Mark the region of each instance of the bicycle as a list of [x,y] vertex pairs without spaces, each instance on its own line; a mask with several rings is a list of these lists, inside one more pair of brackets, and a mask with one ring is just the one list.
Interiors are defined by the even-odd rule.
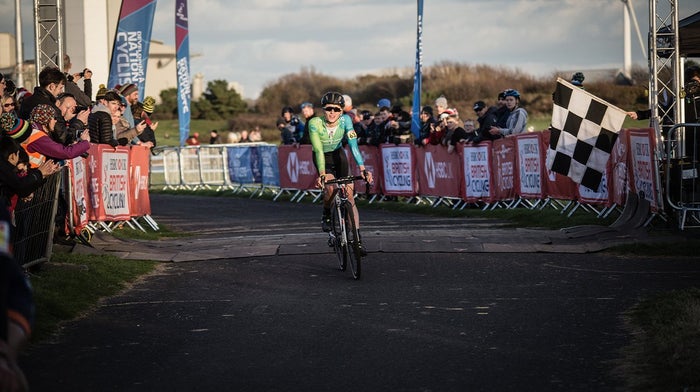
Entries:
[[325,181],[325,185],[337,185],[333,191],[331,205],[331,230],[329,233],[328,243],[334,250],[340,264],[340,270],[345,271],[349,259],[352,275],[355,280],[360,279],[362,254],[358,229],[355,223],[355,214],[349,199],[348,200],[347,185],[352,183],[356,180],[363,180],[364,176],[348,176]]

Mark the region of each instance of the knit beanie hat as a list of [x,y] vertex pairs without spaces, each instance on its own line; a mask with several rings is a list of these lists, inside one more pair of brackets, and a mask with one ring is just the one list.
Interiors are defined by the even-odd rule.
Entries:
[[0,117],[0,127],[5,134],[10,137],[17,140],[17,142],[21,143],[30,135],[31,131],[27,132],[30,128],[28,122],[22,119],[16,117],[15,112],[9,112],[7,113],[3,113]]
[[54,118],[55,114],[55,110],[49,105],[45,104],[40,104],[35,107],[31,112],[30,117],[30,122],[39,124],[45,127],[48,127],[50,120]]
[[152,96],[146,96],[143,101],[143,111],[149,114],[152,114],[154,110],[155,100]]
[[134,92],[138,90],[137,86],[133,83],[129,83],[124,85],[119,88],[119,93],[123,96],[127,96]]
[[103,99],[107,91],[105,84],[100,84],[97,92],[96,99],[97,100]]
[[435,100],[435,106],[439,106],[442,107],[447,108],[447,99],[443,96],[441,96]]

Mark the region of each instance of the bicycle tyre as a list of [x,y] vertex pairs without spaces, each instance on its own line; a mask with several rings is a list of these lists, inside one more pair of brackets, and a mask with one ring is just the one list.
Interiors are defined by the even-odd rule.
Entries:
[[331,215],[331,219],[333,236],[333,245],[334,251],[339,262],[341,271],[345,271],[347,266],[347,241],[344,237],[344,223],[341,218],[341,208],[335,203],[333,203]]
[[359,280],[361,276],[361,268],[362,256],[359,241],[360,243],[359,233],[355,222],[354,211],[349,202],[345,207],[346,218],[347,248],[349,256],[348,258],[350,262],[350,268],[354,279]]

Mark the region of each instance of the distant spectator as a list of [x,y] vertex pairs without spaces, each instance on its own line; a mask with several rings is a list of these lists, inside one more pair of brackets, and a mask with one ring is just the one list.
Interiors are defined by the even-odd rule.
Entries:
[[378,101],[377,106],[381,112],[382,108],[387,108],[385,109],[390,110],[391,106],[391,102],[390,100],[386,98],[383,98]]
[[138,88],[135,84],[129,83],[124,85],[119,88],[119,94],[125,99],[126,103],[126,107],[123,113],[124,118],[126,119],[129,125],[129,129],[135,127],[136,123],[131,110],[131,106],[138,102],[139,95]]
[[494,140],[501,137],[500,134],[495,135],[490,132],[491,127],[497,126],[498,122],[496,114],[496,107],[488,107],[484,101],[477,101],[473,106],[474,111],[477,116],[478,126],[475,130],[475,136],[473,141],[477,143],[483,140]]
[[371,112],[367,110],[363,110],[358,114],[359,120],[357,123],[353,124],[356,134],[357,132],[358,145],[364,145],[368,144],[368,129],[373,120],[373,116]]
[[258,126],[255,126],[249,133],[248,138],[250,142],[260,142],[262,141],[262,137],[261,132]]
[[[156,146],[155,129],[158,125],[158,122],[153,123],[145,109],[147,104],[140,102],[136,102],[131,108],[135,121],[141,121],[145,122],[145,128],[136,138],[132,139],[131,144],[140,145],[152,148]],[[149,110],[153,112],[153,106],[149,102]],[[146,101],[151,97],[146,97]]]
[[343,94],[343,97],[345,101],[345,104],[343,110],[345,114],[347,114],[354,108],[353,105],[352,99],[349,95],[345,94]]
[[60,111],[56,104],[56,100],[59,95],[64,92],[66,77],[64,73],[59,69],[55,67],[46,67],[39,73],[39,86],[35,87],[34,92],[32,95],[24,99],[18,112],[18,116],[23,119],[28,120],[33,109],[40,104],[45,104],[51,106],[54,110],[54,116],[57,121],[52,137],[61,143],[65,142],[67,136],[67,132],[64,121],[59,121],[63,118]]
[[220,140],[219,135],[217,130],[211,130],[210,133],[210,137],[209,144],[219,144],[220,142]]
[[525,132],[527,124],[528,115],[526,110],[520,106],[520,95],[518,91],[514,89],[505,90],[505,98],[506,106],[510,112],[505,127],[499,127],[495,126],[491,127],[490,133],[493,135],[503,135],[501,136],[516,135]]
[[572,84],[581,88],[584,89],[583,83],[585,79],[585,75],[581,72],[577,72],[572,75],[571,82]]
[[[70,58],[66,53],[64,56],[64,72],[66,75],[66,82],[64,90],[67,93],[72,94],[79,107],[88,107],[92,105],[92,82],[91,78],[93,73],[90,69],[85,68],[80,72],[72,74],[70,72],[72,65]],[[82,77],[83,81],[83,90],[81,90],[77,83]]]
[[98,101],[94,106],[88,118],[88,126],[91,142],[98,144],[107,144],[115,148],[119,144],[116,138],[116,128],[113,122],[113,116],[118,113],[119,107],[121,104],[121,98],[115,91],[107,91]]
[[17,106],[16,101],[14,96],[9,94],[2,94],[2,100],[1,98],[2,105],[2,109],[0,113],[14,112],[16,113]]
[[199,138],[199,134],[195,132],[195,133],[191,135],[186,139],[185,144],[189,146],[195,146],[200,145]]
[[431,130],[433,130],[436,124],[436,120],[433,116],[433,110],[431,106],[424,106],[421,110],[419,115],[420,123],[419,138],[415,140],[415,144],[421,146],[425,145],[430,144],[429,137],[430,139]]
[[301,144],[310,144],[310,140],[308,134],[307,129],[309,122],[312,118],[316,116],[312,102],[305,102],[301,104],[300,108],[302,116],[302,122],[298,125],[301,127],[301,131],[302,135],[300,140],[297,141]]
[[30,124],[33,130],[26,140],[21,141],[21,146],[25,149],[29,156],[31,168],[36,168],[40,166],[48,159],[52,159],[55,161],[62,161],[80,156],[88,151],[90,147],[90,137],[88,132],[82,132],[80,136],[80,140],[73,144],[69,145],[63,145],[57,142],[50,137],[50,133],[54,132],[57,121],[54,116],[54,110],[50,105],[44,104],[40,104],[33,109],[30,115]]
[[277,127],[280,132],[281,142],[284,145],[290,145],[296,143],[299,139],[297,137],[301,138],[301,136],[298,129],[300,124],[299,118],[294,115],[294,110],[289,106],[285,106],[281,112],[281,117],[277,121]]
[[437,98],[434,102],[437,114],[435,114],[439,117],[444,111],[448,109],[448,103],[446,98],[442,95],[441,96]]
[[397,144],[411,142],[412,135],[410,127],[411,127],[411,118],[408,112],[404,111],[398,104],[391,108],[391,117],[389,121],[386,125],[386,132],[390,142]]
[[67,130],[65,139],[62,143],[68,145],[78,140],[78,135],[86,129],[90,112],[87,108],[81,108],[84,110],[77,112],[78,109],[77,102],[71,93],[62,93],[57,98],[56,104],[61,113],[62,119]]
[[506,127],[506,123],[510,112],[506,105],[505,96],[505,90],[498,94],[496,104],[494,107],[494,115],[496,116],[497,122],[496,126],[500,128]]

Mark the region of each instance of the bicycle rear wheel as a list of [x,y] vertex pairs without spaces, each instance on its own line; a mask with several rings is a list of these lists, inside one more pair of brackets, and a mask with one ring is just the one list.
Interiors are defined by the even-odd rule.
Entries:
[[350,262],[351,271],[354,279],[357,280],[361,278],[361,266],[362,256],[360,246],[359,232],[355,223],[354,211],[351,205],[348,203],[345,209],[345,220],[346,226],[348,258]]
[[347,238],[345,234],[345,224],[342,218],[342,212],[340,207],[334,203],[331,215],[333,248],[340,264],[340,270],[346,271],[348,254],[347,245]]

